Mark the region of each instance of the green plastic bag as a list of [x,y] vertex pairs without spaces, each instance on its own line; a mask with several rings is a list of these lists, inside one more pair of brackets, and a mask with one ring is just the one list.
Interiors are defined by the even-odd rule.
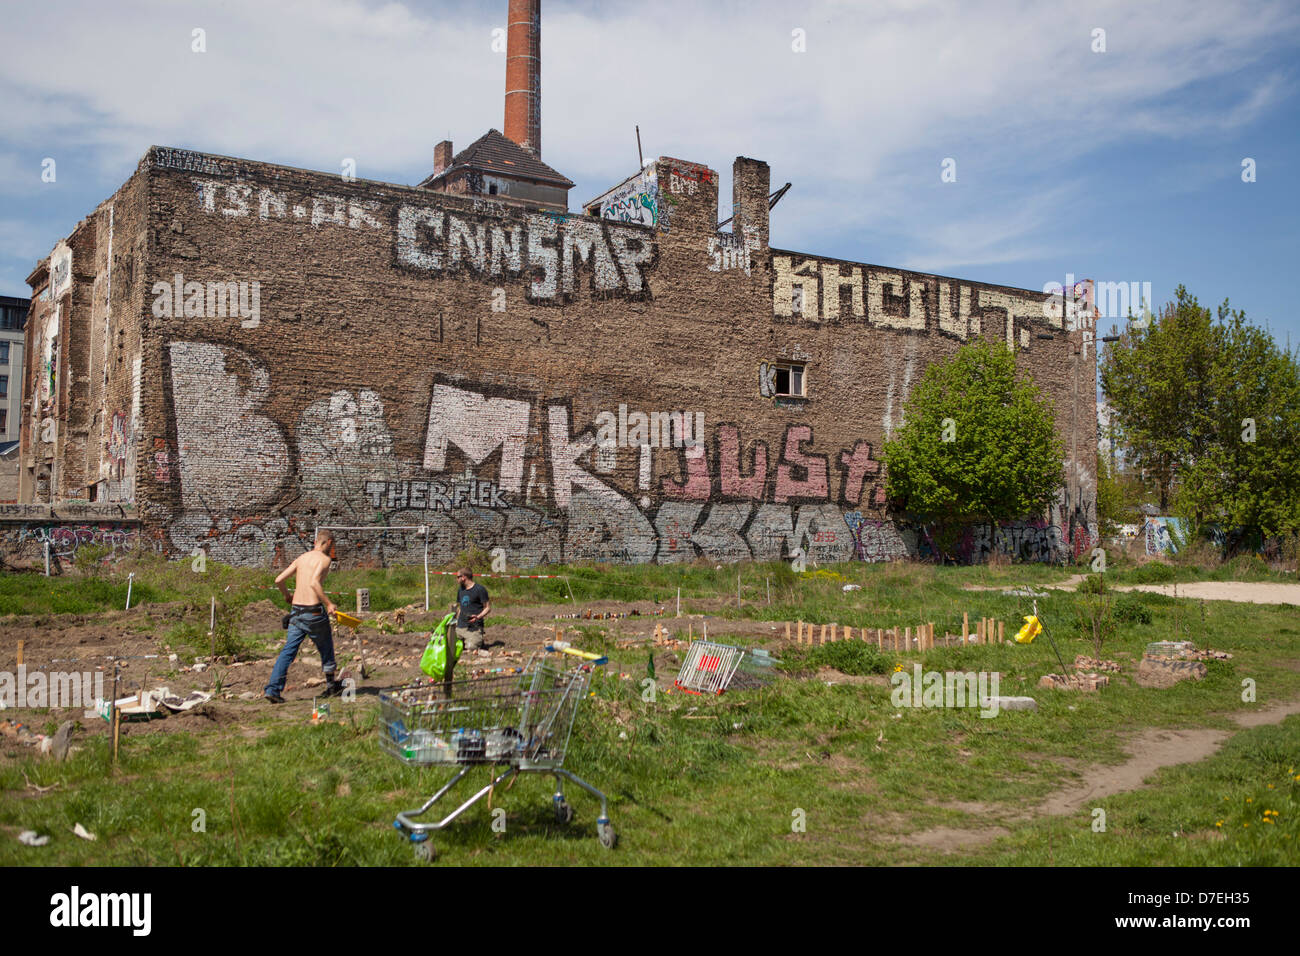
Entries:
[[[420,667],[423,672],[436,679],[443,679],[446,667],[446,628],[454,622],[456,617],[455,613],[449,613],[435,628],[421,658]],[[456,643],[456,657],[458,661],[463,651],[463,641],[458,639]]]

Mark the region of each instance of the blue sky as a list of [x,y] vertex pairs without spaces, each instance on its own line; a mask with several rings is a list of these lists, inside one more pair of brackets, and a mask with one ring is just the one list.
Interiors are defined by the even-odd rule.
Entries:
[[[708,163],[720,172],[725,218],[735,155],[769,161],[774,185],[795,184],[773,213],[772,243],[790,249],[1036,289],[1067,276],[1149,283],[1159,304],[1182,282],[1206,304],[1229,298],[1254,321],[1300,346],[1300,320],[1288,296],[1298,260],[1300,100],[1300,5],[1289,2],[927,2],[571,2],[544,0],[542,31],[542,157],[574,180],[573,209],[636,169],[636,123],[646,152]],[[0,64],[0,294],[26,294],[25,277],[42,256],[127,177],[150,144],[169,145],[335,172],[351,156],[363,178],[415,184],[431,170],[434,143],[449,136],[459,148],[501,123],[505,56],[492,50],[492,30],[505,24],[506,0],[473,3],[274,0],[46,2],[4,10],[10,43]],[[940,181],[943,159],[956,160],[956,182]],[[45,158],[55,159],[56,182],[41,182]],[[1242,182],[1242,160],[1256,162],[1256,182]],[[193,52],[193,30],[203,29],[207,52]],[[1105,30],[1105,52],[1095,52],[1097,29]]]

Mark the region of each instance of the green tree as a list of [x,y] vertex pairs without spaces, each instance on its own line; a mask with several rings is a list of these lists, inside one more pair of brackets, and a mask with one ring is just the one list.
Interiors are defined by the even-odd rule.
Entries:
[[1176,508],[1195,528],[1213,522],[1234,535],[1241,534],[1258,545],[1264,538],[1300,532],[1300,371],[1294,357],[1282,351],[1267,331],[1248,324],[1242,312],[1229,309],[1226,301],[1219,309],[1215,335],[1215,352],[1210,371],[1212,406],[1209,423],[1210,439],[1199,455],[1188,456],[1177,492]]
[[903,423],[883,445],[882,457],[887,469],[887,494],[919,519],[936,525],[939,549],[948,554],[962,528],[973,523],[988,524],[991,535],[997,522],[1044,514],[1063,486],[1063,444],[1055,432],[1052,405],[1029,379],[1017,377],[1014,354],[1003,345],[977,340],[963,346],[949,360],[928,366],[906,403]]
[[1174,298],[1147,329],[1132,325],[1103,355],[1100,381],[1113,411],[1113,422],[1128,460],[1156,480],[1162,512],[1174,512],[1187,519],[1192,534],[1214,523],[1234,538],[1243,535],[1257,543],[1263,538],[1300,533],[1300,369],[1294,356],[1281,350],[1268,332],[1247,323],[1244,314],[1223,303],[1214,315],[1179,285]]
[[1201,307],[1182,285],[1177,287],[1176,300],[1144,324],[1130,323],[1118,340],[1105,349],[1100,370],[1101,384],[1112,410],[1112,425],[1126,451],[1126,459],[1156,483],[1162,514],[1169,511],[1177,474],[1189,459],[1204,456],[1212,443],[1212,404],[1210,374],[1214,353],[1214,332],[1210,310]]

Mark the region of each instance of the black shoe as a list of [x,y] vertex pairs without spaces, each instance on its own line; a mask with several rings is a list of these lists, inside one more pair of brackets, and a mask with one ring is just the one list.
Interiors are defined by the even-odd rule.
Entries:
[[334,681],[328,681],[325,689],[320,696],[327,698],[338,696],[342,694],[345,688],[344,682],[336,680]]
[[284,699],[278,694],[266,692],[263,697],[268,701],[274,704],[279,704],[284,702]]

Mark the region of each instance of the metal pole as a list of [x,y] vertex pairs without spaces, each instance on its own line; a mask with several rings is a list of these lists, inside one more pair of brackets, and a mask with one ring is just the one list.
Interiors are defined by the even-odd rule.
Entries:
[[428,530],[426,525],[422,530],[424,531],[424,580],[425,602],[425,611],[428,612],[430,608],[429,566]]
[[44,544],[44,576],[49,577],[50,575],[50,544],[47,540]]
[[680,585],[677,589],[676,610],[676,617],[680,618],[681,614],[681,590]]
[[130,607],[134,572],[130,572],[128,576],[128,591],[126,599],[126,605],[125,610],[129,611]]

